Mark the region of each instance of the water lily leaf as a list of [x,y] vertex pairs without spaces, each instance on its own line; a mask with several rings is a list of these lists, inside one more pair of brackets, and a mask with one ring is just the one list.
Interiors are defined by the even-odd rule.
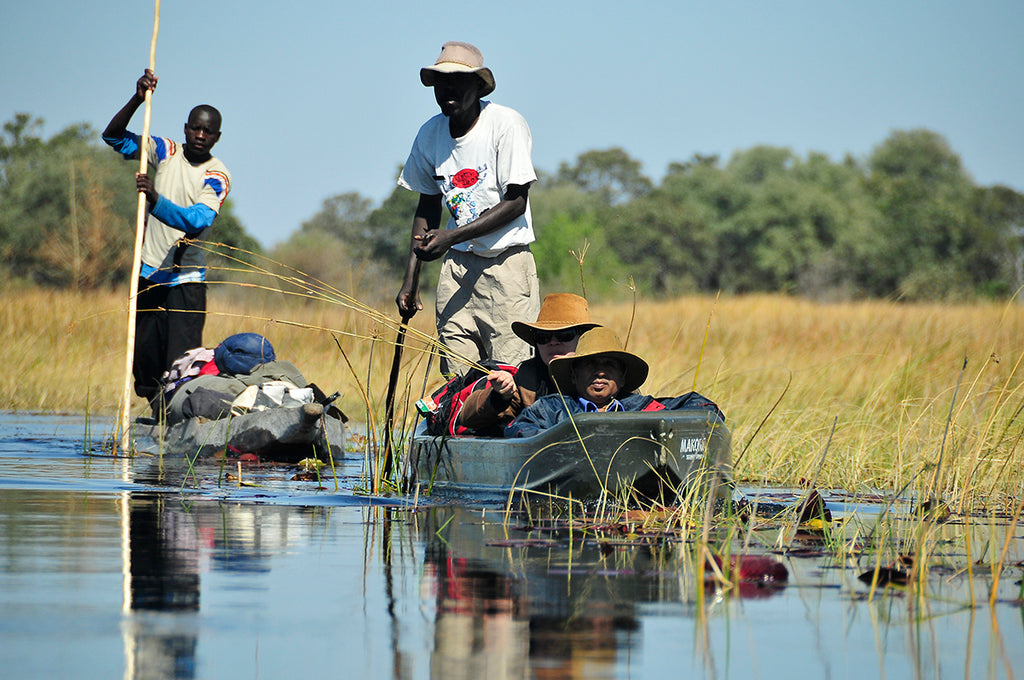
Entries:
[[818,491],[815,489],[810,492],[798,508],[798,523],[802,525],[809,525],[813,522],[817,522],[819,527],[826,523],[831,522],[832,518],[831,513]]
[[812,531],[823,532],[826,526],[826,522],[819,518],[810,519],[802,525],[807,529]]
[[[880,567],[877,571],[877,584],[882,586],[893,585],[898,585],[902,586],[907,584],[909,577],[909,573],[903,569],[890,567]],[[876,570],[869,570],[859,575],[858,579],[863,582],[870,585],[875,579]]]
[[491,547],[553,547],[563,545],[560,541],[548,539],[503,539],[488,541],[484,544]]

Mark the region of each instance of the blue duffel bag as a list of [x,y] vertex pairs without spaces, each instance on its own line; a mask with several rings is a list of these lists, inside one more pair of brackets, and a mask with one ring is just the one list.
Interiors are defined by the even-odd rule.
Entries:
[[247,374],[256,366],[276,360],[275,352],[270,342],[264,337],[255,333],[240,333],[228,337],[214,349],[214,359],[220,372],[237,375]]

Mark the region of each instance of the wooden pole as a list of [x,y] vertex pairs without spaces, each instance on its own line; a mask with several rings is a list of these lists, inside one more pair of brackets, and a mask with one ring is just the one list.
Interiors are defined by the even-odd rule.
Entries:
[[[141,269],[141,252],[145,228],[147,201],[145,192],[139,191],[138,201],[135,244],[128,305],[125,371],[119,428],[121,449],[129,452],[131,448],[131,431],[130,424],[132,371],[134,360],[134,348],[136,328],[135,321],[137,306],[138,285]],[[146,173],[148,162],[152,90],[145,90],[144,122],[140,145],[140,173]],[[156,44],[159,30],[160,10],[160,0],[155,0],[154,20],[149,59],[149,69],[155,73]]]
[[[413,309],[401,315],[401,325],[398,331],[385,402],[385,416],[383,458],[381,474],[379,480],[375,479],[373,493],[379,492],[379,482],[387,479],[392,474],[394,458],[393,452],[394,402],[403,349],[408,323],[417,310]],[[416,261],[413,276],[413,283],[409,298],[415,300],[417,293],[421,260]]]

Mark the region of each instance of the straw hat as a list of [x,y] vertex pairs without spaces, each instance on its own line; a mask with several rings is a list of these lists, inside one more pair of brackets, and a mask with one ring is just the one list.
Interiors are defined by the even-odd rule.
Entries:
[[549,365],[549,370],[557,386],[563,391],[574,385],[572,374],[574,366],[583,359],[598,357],[613,358],[621,362],[624,370],[624,379],[619,392],[621,394],[633,392],[645,382],[649,371],[648,364],[641,358],[622,349],[622,345],[615,333],[608,328],[597,327],[587,331],[580,337],[575,354],[553,358]]
[[478,96],[483,97],[494,91],[495,87],[495,79],[490,69],[483,66],[483,57],[481,51],[476,47],[466,42],[448,41],[442,46],[441,52],[434,65],[420,69],[420,77],[423,85],[430,87],[434,85],[437,74],[460,73],[476,73],[483,82],[483,86]]
[[535,345],[535,334],[537,330],[548,331],[554,331],[572,328],[578,328],[580,332],[599,326],[599,324],[591,322],[587,300],[574,294],[557,293],[548,295],[543,300],[536,322],[532,323],[516,321],[511,323],[511,328],[516,335],[531,345]]

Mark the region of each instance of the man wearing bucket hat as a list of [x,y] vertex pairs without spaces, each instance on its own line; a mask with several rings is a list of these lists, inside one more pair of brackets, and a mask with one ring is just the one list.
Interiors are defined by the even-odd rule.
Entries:
[[[451,351],[452,358],[442,357],[441,370],[445,374],[467,370],[458,358],[478,361],[493,359],[513,366],[530,357],[530,347],[509,330],[512,319],[536,318],[539,308],[539,287],[534,259],[528,245],[535,240],[527,191],[536,178],[531,158],[532,140],[527,122],[515,110],[480,99],[495,90],[494,75],[484,65],[481,51],[468,43],[446,42],[434,65],[420,69],[421,84],[432,87],[441,112],[421,126],[397,184],[420,194],[413,222],[407,271],[396,301],[400,313],[406,320],[422,308],[417,288],[418,262],[444,258],[437,288],[436,323],[440,342]],[[445,229],[441,228],[442,205],[450,212]]]
[[620,341],[613,331],[602,326],[586,331],[580,338],[575,353],[553,359],[548,367],[559,392],[539,399],[523,411],[505,430],[506,437],[529,437],[568,418],[583,413],[597,412],[670,410],[699,408],[713,411],[724,420],[724,415],[713,402],[694,392],[677,397],[656,399],[636,392],[647,379],[649,366],[641,357],[624,350]]
[[458,416],[459,425],[477,431],[485,431],[497,425],[503,427],[508,424],[525,408],[531,405],[539,398],[557,392],[547,367],[552,360],[574,352],[581,334],[600,325],[591,321],[587,300],[574,294],[557,293],[545,296],[535,323],[516,321],[511,324],[512,331],[535,350],[535,355],[519,365],[515,375],[503,370],[494,371],[477,381],[473,391],[467,398]]

